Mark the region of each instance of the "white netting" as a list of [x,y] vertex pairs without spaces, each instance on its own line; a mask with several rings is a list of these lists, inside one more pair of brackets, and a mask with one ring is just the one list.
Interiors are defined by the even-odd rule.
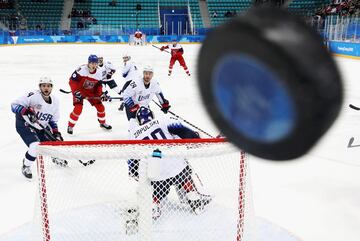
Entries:
[[[142,241],[158,240],[171,241],[186,240],[190,241],[211,240],[255,240],[251,225],[252,216],[247,177],[246,155],[226,142],[213,143],[204,141],[204,143],[128,144],[109,144],[88,145],[82,144],[62,146],[39,146],[38,170],[40,193],[36,213],[36,222],[41,227],[35,233],[34,240],[87,241],[137,240]],[[53,156],[58,162],[62,159],[67,160],[67,167],[62,167],[53,163]]]

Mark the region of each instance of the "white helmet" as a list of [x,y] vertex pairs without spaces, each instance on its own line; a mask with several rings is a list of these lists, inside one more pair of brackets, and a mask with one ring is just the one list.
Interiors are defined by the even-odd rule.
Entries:
[[39,85],[44,84],[49,84],[53,85],[53,82],[51,78],[47,76],[42,76],[39,80]]
[[124,52],[122,56],[123,59],[127,59],[125,60],[127,61],[131,59],[131,56],[126,52]]
[[147,65],[143,68],[143,72],[146,72],[144,71],[148,72],[152,72],[153,74],[154,70],[153,72],[153,67],[149,65]]

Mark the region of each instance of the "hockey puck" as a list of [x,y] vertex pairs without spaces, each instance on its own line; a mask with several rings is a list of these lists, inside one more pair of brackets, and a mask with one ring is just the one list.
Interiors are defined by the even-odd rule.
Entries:
[[342,99],[342,83],[336,64],[324,46],[322,38],[312,29],[296,17],[291,15],[285,10],[277,8],[254,8],[245,14],[209,32],[203,42],[198,59],[198,79],[203,102],[209,114],[222,133],[232,142],[242,149],[252,154],[266,159],[277,160],[286,160],[299,157],[308,151],[330,127],[336,118],[340,110]]

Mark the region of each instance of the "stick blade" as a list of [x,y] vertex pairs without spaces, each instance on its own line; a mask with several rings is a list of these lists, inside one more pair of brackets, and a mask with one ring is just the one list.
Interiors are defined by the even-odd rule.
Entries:
[[351,104],[349,104],[349,107],[355,110],[360,110],[360,107],[355,106]]
[[354,147],[352,145],[354,141],[354,137],[351,137],[350,139],[347,147],[349,148]]

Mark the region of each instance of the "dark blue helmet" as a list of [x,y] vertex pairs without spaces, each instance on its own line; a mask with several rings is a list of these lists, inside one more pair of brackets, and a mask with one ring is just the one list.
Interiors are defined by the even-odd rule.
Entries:
[[88,58],[88,63],[98,63],[98,57],[95,55],[90,55]]
[[154,119],[154,115],[152,111],[148,108],[144,106],[143,106],[137,111],[136,116],[137,120],[140,126]]

